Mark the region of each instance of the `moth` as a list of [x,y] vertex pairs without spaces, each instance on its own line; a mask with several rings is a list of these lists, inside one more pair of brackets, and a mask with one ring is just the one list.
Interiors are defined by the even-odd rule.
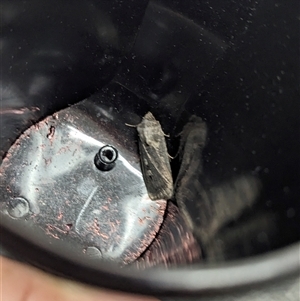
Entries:
[[202,152],[206,144],[207,132],[207,126],[205,122],[199,116],[192,115],[189,120],[189,121],[184,127],[180,135],[181,137],[179,149],[179,158],[181,163],[178,175],[175,183],[179,183],[186,174],[187,171],[191,169],[196,171],[199,175],[203,173],[202,158]]
[[210,242],[224,225],[238,217],[247,207],[251,207],[259,194],[260,188],[260,182],[257,178],[250,175],[242,175],[228,180],[218,185],[211,185],[208,180],[203,174],[202,152],[206,144],[207,130],[206,124],[200,117],[192,116],[187,124],[183,128],[179,150],[181,164],[177,178],[175,182],[175,200],[179,209],[187,224],[193,231],[196,236],[201,242],[203,247],[208,246]]
[[204,190],[200,178],[203,172],[202,155],[202,151],[206,145],[207,129],[206,123],[199,117],[192,115],[187,123],[184,127],[180,135],[181,137],[179,149],[178,153],[181,163],[175,183],[175,201],[180,211],[180,212],[188,226],[193,230],[195,230],[195,219],[199,216],[198,208],[200,196],[203,195]]
[[170,158],[168,154],[165,137],[164,133],[159,122],[155,118],[151,112],[148,112],[143,118],[142,122],[136,126],[139,138],[139,149],[141,161],[141,167],[144,180],[149,197],[153,200],[166,199],[170,199],[173,195],[173,179],[170,164]]

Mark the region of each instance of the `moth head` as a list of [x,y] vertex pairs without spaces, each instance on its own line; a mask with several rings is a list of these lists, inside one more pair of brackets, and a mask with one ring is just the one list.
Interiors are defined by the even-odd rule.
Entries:
[[146,113],[146,114],[143,118],[143,119],[151,121],[156,121],[156,120],[152,113],[150,112]]

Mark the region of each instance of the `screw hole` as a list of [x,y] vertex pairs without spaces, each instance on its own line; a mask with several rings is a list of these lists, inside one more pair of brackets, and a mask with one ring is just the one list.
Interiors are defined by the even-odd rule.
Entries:
[[115,167],[115,160],[116,162],[118,156],[118,152],[114,147],[109,145],[104,145],[95,156],[94,158],[94,162],[97,168],[102,171],[108,171]]
[[104,158],[105,157],[110,161],[113,159],[114,155],[114,153],[110,150],[104,150],[103,153]]

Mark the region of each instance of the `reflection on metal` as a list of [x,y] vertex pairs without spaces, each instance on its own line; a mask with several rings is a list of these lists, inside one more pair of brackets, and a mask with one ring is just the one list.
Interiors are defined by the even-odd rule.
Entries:
[[[81,245],[80,250],[74,245],[74,252],[88,253],[89,248],[98,249],[103,259],[116,261],[122,263],[129,263],[138,258],[154,238],[162,222],[167,201],[161,200],[154,202],[149,199],[141,173],[137,156],[135,152],[130,153],[126,151],[122,141],[128,142],[131,138],[124,135],[118,134],[118,128],[108,132],[106,128],[93,120],[80,106],[74,106],[61,111],[31,127],[13,144],[2,163],[0,171],[0,192],[2,196],[0,206],[1,214],[12,216],[12,211],[20,219],[23,215],[20,211],[27,208],[27,217],[22,220],[24,227],[32,227],[34,237],[34,227],[42,228],[45,233],[45,244],[50,243],[52,239],[65,241],[71,245],[76,242]],[[114,145],[118,153],[118,157],[112,170],[103,172],[95,167],[94,160],[95,154],[106,144]],[[28,208],[14,203],[9,202],[15,196],[28,200]],[[119,127],[110,120],[105,120],[110,129]],[[135,142],[132,138],[132,149]]]
[[133,265],[142,270],[151,267],[157,266],[166,268],[199,262],[202,258],[202,251],[191,230],[185,222],[177,207],[171,202],[169,202],[167,208],[165,218],[161,228],[153,242],[142,256]]
[[100,258],[102,257],[102,253],[101,252],[98,248],[94,247],[89,247],[85,249],[84,250],[85,254],[90,257],[93,258]]
[[27,200],[21,197],[17,197],[15,198],[11,198],[8,202],[7,211],[10,216],[14,218],[20,218],[26,216],[29,212],[29,205]]

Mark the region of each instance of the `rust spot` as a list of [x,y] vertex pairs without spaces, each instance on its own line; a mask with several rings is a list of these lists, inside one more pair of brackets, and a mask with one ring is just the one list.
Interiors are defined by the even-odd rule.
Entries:
[[116,230],[116,226],[114,222],[109,221],[110,229],[111,227],[110,235],[116,232],[117,228]]
[[101,206],[101,209],[108,211],[109,211],[109,208],[106,204],[105,206]]
[[58,152],[58,154],[66,153],[67,151],[71,151],[69,146],[64,146],[66,147],[61,147]]
[[49,158],[47,159],[43,157],[43,158],[45,162],[46,167],[47,166],[52,162],[52,158]]
[[57,217],[57,220],[61,220],[63,218],[63,214],[60,210],[59,213]]
[[50,236],[56,239],[59,239],[59,236],[56,234],[51,232],[54,230],[54,226],[50,225],[51,224],[46,224],[47,229],[46,227],[45,232],[45,233]]
[[72,223],[68,223],[67,225],[66,223],[67,231],[69,232],[73,226],[73,224]]
[[[133,264],[140,269],[144,269],[155,266],[161,266],[167,268],[171,266],[175,266],[181,264],[189,264],[201,260],[202,256],[201,249],[194,237],[191,231],[187,226],[181,216],[176,206],[170,203],[167,208],[166,216],[161,228],[157,235],[154,239],[152,243],[137,261]],[[145,243],[142,239],[141,243]]]
[[91,226],[89,226],[87,230],[90,232],[93,232],[94,234],[99,236],[100,235],[100,231],[98,221],[99,220],[95,219],[94,220]]
[[99,235],[106,240],[110,239],[109,238],[109,236],[104,234],[100,232]]

